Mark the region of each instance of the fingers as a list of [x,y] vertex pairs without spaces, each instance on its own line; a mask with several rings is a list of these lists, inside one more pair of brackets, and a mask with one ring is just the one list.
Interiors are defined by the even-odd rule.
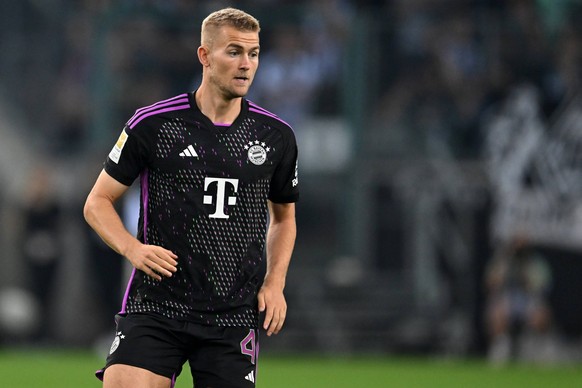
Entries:
[[[274,313],[265,317],[265,321],[263,327],[267,332],[267,336],[271,336],[273,334],[278,334],[281,330],[283,326],[286,316],[286,312],[281,310],[272,312]],[[270,309],[267,309],[267,313],[268,313]]]
[[153,255],[150,259],[149,267],[159,273],[167,277],[171,277],[173,273],[177,271],[177,265],[176,256],[170,251],[161,248],[155,250]]
[[266,307],[266,304],[264,295],[261,293],[259,293],[258,298],[258,306],[259,312],[261,312],[265,311]]
[[150,277],[158,281],[162,281],[162,277],[156,272],[153,269],[146,265],[144,265],[140,268],[137,269],[139,269],[145,273]]
[[265,292],[261,292],[258,296],[259,312],[265,312],[265,316],[263,324],[263,329],[267,331],[267,336],[271,336],[273,334],[278,334],[282,329],[286,316],[286,309],[287,309],[285,300],[282,294],[277,297],[271,297]]
[[284,324],[286,316],[286,308],[266,308],[265,320],[262,328],[267,331],[267,336],[271,336],[273,334],[278,334],[281,330]]
[[162,247],[144,244],[133,258],[128,257],[134,266],[136,268],[142,271],[151,277],[159,281],[164,277],[171,277],[177,270],[177,256],[172,252]]

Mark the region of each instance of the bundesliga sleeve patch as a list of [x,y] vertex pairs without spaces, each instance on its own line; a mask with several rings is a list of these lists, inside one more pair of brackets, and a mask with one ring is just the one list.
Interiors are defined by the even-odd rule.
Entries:
[[121,153],[124,147],[127,140],[128,136],[124,129],[120,135],[116,143],[109,154],[109,158],[115,163],[118,164]]

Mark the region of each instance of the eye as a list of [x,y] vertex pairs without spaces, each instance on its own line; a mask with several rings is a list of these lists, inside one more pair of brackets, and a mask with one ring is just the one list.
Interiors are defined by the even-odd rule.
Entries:
[[253,51],[255,52],[252,52],[248,55],[252,58],[258,58],[259,56],[259,52]]
[[238,51],[234,50],[228,52],[229,56],[234,57],[238,55],[239,53]]

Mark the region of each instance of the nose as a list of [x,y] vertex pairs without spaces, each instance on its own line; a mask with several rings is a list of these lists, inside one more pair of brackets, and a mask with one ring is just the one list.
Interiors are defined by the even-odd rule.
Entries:
[[250,58],[248,54],[244,54],[246,55],[241,55],[240,59],[241,58],[239,66],[240,69],[248,70],[251,66],[251,62]]

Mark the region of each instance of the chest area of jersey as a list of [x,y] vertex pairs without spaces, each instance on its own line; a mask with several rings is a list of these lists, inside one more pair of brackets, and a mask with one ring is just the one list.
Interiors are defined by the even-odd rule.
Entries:
[[203,171],[211,175],[235,176],[240,175],[262,177],[271,173],[276,167],[281,157],[283,145],[277,132],[269,128],[253,126],[249,124],[220,131],[214,128],[205,128],[199,125],[187,123],[177,120],[166,124],[158,132],[155,142],[155,156],[153,163],[155,168],[167,172],[188,169]]

